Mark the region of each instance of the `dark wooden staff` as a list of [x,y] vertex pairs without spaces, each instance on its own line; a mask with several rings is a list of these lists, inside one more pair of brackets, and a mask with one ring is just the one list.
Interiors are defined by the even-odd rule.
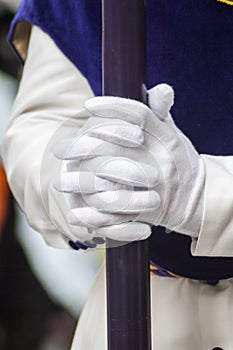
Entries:
[[[106,256],[107,272],[107,304],[108,326],[108,350],[151,350],[150,295],[149,263],[148,252],[148,241],[142,241],[107,249]],[[144,0],[102,0],[103,20],[103,94],[136,99],[143,101],[143,85],[146,79],[146,32],[145,5]],[[114,246],[114,242],[107,242],[110,245]]]

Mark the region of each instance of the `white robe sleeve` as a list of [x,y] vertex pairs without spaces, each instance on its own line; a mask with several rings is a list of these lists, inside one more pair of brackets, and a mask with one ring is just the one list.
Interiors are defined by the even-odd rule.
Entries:
[[212,256],[233,257],[233,156],[216,156],[202,155],[206,168],[206,173],[204,201],[204,212],[201,230],[197,240],[193,240],[192,247],[192,254],[198,256]]
[[88,116],[84,108],[84,101],[94,95],[86,79],[58,48],[50,37],[37,27],[33,26],[27,56],[19,89],[14,105],[11,118],[2,147],[2,156],[10,187],[17,201],[24,212],[30,225],[36,230],[40,232],[47,243],[53,247],[66,248],[68,235],[70,238],[70,228],[65,219],[65,203],[64,198],[50,186],[50,174],[54,168],[53,163],[48,163],[49,169],[43,169],[43,162],[48,161],[48,146],[58,131],[65,131],[68,127],[61,127],[65,123],[71,123],[73,127],[80,128],[86,120]]

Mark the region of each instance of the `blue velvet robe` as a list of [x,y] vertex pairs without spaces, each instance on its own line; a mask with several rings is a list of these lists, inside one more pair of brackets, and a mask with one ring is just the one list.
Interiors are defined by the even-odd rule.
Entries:
[[[214,0],[147,0],[147,88],[151,87],[158,83],[165,82],[173,86],[176,94],[175,105],[172,111],[176,123],[191,140],[199,152],[215,155],[232,155],[233,117],[233,96],[232,92],[233,74],[233,6]],[[96,95],[101,95],[101,0],[23,0],[13,22],[9,36],[11,40],[16,24],[23,19],[40,27],[51,36],[62,51],[72,61],[88,80]],[[162,228],[155,228],[156,232],[151,236],[151,259],[159,265],[176,273],[187,277],[208,280],[214,280],[233,276],[233,258],[202,258],[192,257],[190,251],[190,238],[179,234],[165,234]]]

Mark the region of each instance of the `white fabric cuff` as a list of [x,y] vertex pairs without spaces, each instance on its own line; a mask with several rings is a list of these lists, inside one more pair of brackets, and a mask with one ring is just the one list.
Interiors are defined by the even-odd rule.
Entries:
[[202,155],[206,166],[205,200],[204,201],[204,213],[201,230],[197,240],[194,239],[192,243],[192,253],[196,256],[214,256],[233,257],[233,156],[223,156],[225,157],[216,156]]

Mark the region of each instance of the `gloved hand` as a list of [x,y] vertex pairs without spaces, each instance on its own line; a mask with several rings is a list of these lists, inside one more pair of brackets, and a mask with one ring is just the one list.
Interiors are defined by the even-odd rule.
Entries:
[[[74,225],[100,227],[99,232],[102,236],[110,237],[119,240],[123,240],[125,232],[121,228],[122,223],[131,222],[131,226],[137,222],[153,225],[161,225],[173,230],[197,237],[201,225],[203,206],[203,193],[205,174],[203,162],[191,143],[175,125],[169,111],[173,103],[174,95],[172,88],[165,84],[161,84],[149,91],[149,102],[151,109],[136,101],[113,97],[97,97],[87,101],[86,107],[92,115],[85,127],[85,135],[74,142],[64,158],[73,160],[73,164],[67,173],[63,175],[59,190],[61,191],[82,193],[82,206],[78,200],[73,202],[72,208],[68,216],[69,222]],[[125,240],[134,240],[148,237],[148,225],[138,229],[146,230],[139,235],[128,229]],[[88,180],[92,175],[92,181]]]
[[[106,237],[123,241],[139,240],[146,238],[150,235],[150,226],[140,222],[128,223],[128,216],[122,215],[116,215],[109,213],[103,213],[93,208],[89,201],[103,193],[109,193],[109,191],[128,191],[133,189],[132,184],[117,183],[110,180],[106,180],[96,176],[97,169],[107,160],[119,154],[124,155],[125,148],[130,149],[137,159],[137,149],[143,142],[143,130],[138,126],[122,120],[111,118],[102,118],[92,116],[87,120],[82,128],[61,141],[59,136],[57,136],[57,141],[53,141],[55,157],[63,162],[58,168],[63,169],[61,173],[53,179],[53,186],[60,194],[58,202],[66,202],[71,210],[67,216],[67,220],[71,224],[70,237],[70,244],[75,250],[75,247],[82,249],[96,247],[96,245],[104,243],[102,237]],[[115,133],[116,143],[105,141],[92,137],[100,127],[104,127],[105,139],[111,141],[111,135]],[[142,200],[147,200],[147,191],[142,196]],[[63,128],[59,134],[70,133]],[[80,231],[73,232],[73,227],[80,228]],[[58,219],[56,226],[60,226],[61,219]],[[67,129],[75,130],[70,124]],[[61,193],[65,194],[63,200],[61,199]],[[155,181],[152,173],[151,182]],[[85,227],[86,235],[82,234]],[[49,166],[45,164],[45,169]],[[50,209],[49,212],[55,212]],[[56,198],[57,194],[52,197]],[[111,225],[107,224],[111,221]],[[157,194],[154,193],[157,199]]]

